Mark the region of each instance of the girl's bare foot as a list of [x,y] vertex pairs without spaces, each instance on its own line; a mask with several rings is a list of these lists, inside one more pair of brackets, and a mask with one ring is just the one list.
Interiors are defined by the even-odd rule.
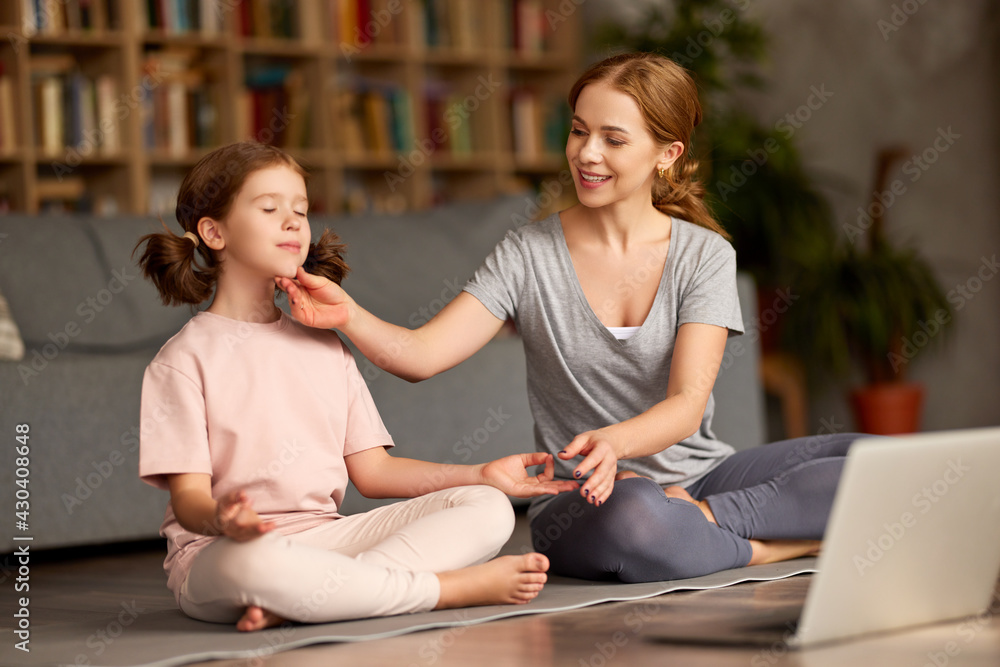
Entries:
[[267,628],[279,625],[285,621],[282,618],[257,606],[249,606],[237,623],[237,630],[244,632],[258,631]]
[[707,501],[703,500],[699,501],[694,499],[685,489],[679,486],[668,486],[664,492],[667,497],[679,499],[696,504],[708,520],[712,523],[717,523],[713,513]]
[[479,565],[437,574],[441,590],[436,609],[499,604],[524,604],[535,598],[542,589],[547,578],[548,558],[536,552],[520,555],[503,556]]
[[805,556],[813,556],[818,554],[822,544],[820,540],[758,540],[750,539],[753,555],[748,565],[765,564],[788,560]]

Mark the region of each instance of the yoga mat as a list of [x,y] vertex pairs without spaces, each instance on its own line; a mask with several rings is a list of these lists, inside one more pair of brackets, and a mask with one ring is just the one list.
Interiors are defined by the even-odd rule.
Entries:
[[92,613],[83,618],[32,631],[30,654],[15,650],[9,634],[0,648],[0,663],[6,667],[51,666],[86,664],[98,667],[169,667],[214,659],[248,659],[315,644],[375,640],[423,630],[469,625],[524,615],[566,611],[606,602],[645,599],[676,591],[713,589],[750,581],[770,581],[816,571],[816,558],[805,558],[781,563],[728,570],[692,579],[634,584],[594,582],[552,576],[540,595],[529,604],[487,606],[332,623],[303,625],[291,624],[255,633],[238,633],[233,626],[194,621],[175,609],[143,612],[143,600],[125,602],[117,612],[102,616]]

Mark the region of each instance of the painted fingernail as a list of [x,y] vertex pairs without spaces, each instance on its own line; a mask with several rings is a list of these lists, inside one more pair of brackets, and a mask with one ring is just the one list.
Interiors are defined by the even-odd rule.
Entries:
[[591,501],[596,501],[596,496],[592,495],[591,497]]
[[579,471],[575,471],[574,474],[574,476],[578,478],[581,477],[582,473]]
[[587,489],[584,489],[584,494],[585,496],[589,495],[589,493]]
[[565,448],[564,450],[560,450],[559,454],[565,454],[566,452]]

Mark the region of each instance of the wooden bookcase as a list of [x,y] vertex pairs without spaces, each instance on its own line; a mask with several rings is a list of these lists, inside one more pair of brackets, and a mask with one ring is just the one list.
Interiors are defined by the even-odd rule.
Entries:
[[441,201],[488,196],[556,176],[564,167],[563,147],[567,124],[566,91],[580,71],[578,2],[567,0],[36,0],[0,2],[0,116],[0,209],[33,213],[51,210],[91,210],[100,214],[172,211],[176,189],[185,171],[212,147],[249,137],[284,146],[309,169],[313,209],[322,213],[369,208],[390,211],[425,208]]

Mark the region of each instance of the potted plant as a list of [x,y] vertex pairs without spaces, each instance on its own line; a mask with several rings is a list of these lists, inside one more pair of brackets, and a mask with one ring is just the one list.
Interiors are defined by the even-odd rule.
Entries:
[[[919,431],[924,391],[922,384],[908,381],[907,372],[914,357],[939,340],[952,321],[952,309],[930,266],[915,250],[895,247],[886,238],[883,221],[885,206],[869,206],[868,229],[818,263],[804,277],[803,291],[810,296],[803,306],[789,310],[784,333],[786,344],[809,362],[811,369],[829,371],[838,376],[849,377],[853,369],[862,372],[863,384],[852,391],[850,396],[858,431],[885,434]],[[890,166],[900,151],[891,149],[879,152],[874,192],[884,192]]]

